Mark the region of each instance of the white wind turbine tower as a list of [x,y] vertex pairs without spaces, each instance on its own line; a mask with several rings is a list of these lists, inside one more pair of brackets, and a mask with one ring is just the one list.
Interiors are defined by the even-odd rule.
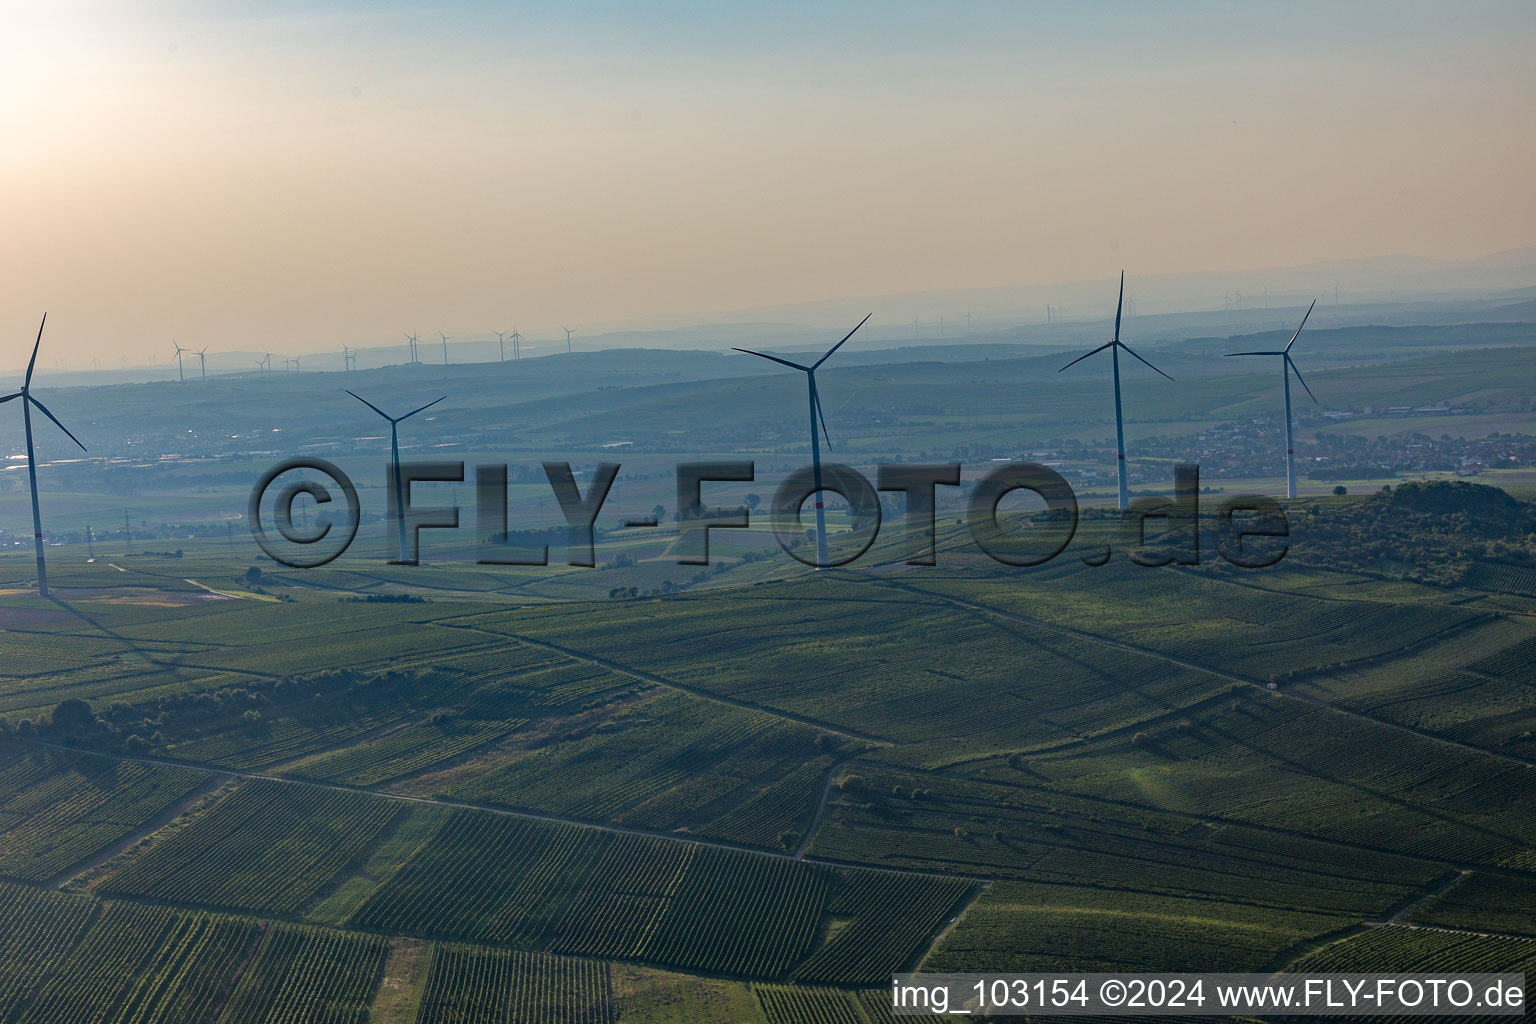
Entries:
[[444,363],[445,367],[449,363],[447,342],[449,341],[451,336],[448,336],[439,330],[440,337],[441,335],[444,355]]
[[344,345],[344,371],[350,371],[356,369],[356,350]]
[[202,349],[197,352],[200,362],[200,379],[206,380],[206,355],[207,345]]
[[508,332],[494,331],[498,339],[499,353],[499,361],[505,361],[505,357],[504,340]]
[[738,348],[733,350],[767,359],[803,371],[807,377],[809,395],[813,475],[816,492],[815,504],[817,547],[817,569],[823,568],[829,564],[823,502],[821,496],[822,479],[817,425],[820,421],[822,435],[826,436],[829,449],[830,444],[814,375],[816,369],[835,353],[873,314],[868,314],[848,334],[811,365],[807,366],[769,354]]
[[1315,404],[1319,404],[1289,355],[1290,351],[1316,304],[1315,298],[1293,336],[1283,350],[1231,353],[1227,356],[1278,356],[1282,358],[1282,373],[1284,385],[1287,481],[1287,497],[1293,499],[1297,497],[1297,492],[1294,461],[1294,445],[1289,376],[1293,372]]
[[441,397],[399,417],[392,417],[360,396],[348,390],[347,393],[361,402],[390,422],[391,428],[391,446],[396,515],[398,532],[400,564],[410,564],[405,517],[405,507],[403,487],[401,479],[397,427],[398,423],[442,401],[446,396]]
[[515,327],[511,335],[514,345],[514,361],[520,360],[520,334]]
[[563,326],[561,329],[565,331],[567,335],[568,355],[572,352],[571,336],[575,333],[570,329]]
[[1169,380],[1173,379],[1139,355],[1118,339],[1124,299],[1124,275],[1122,270],[1120,289],[1120,295],[1115,316],[1114,335],[1109,341],[1072,361],[1057,372],[1061,372],[1079,362],[1107,349],[1111,352],[1113,363],[1114,395],[1117,447],[1118,493],[1118,507],[1122,510],[1129,508],[1129,498],[1124,440],[1119,363],[1118,354],[1121,349]]
[[964,315],[967,325],[967,336],[970,337],[972,333],[972,316],[971,311],[969,308]]
[[21,390],[0,399],[0,404],[19,398],[22,402],[32,514],[33,519],[38,588],[40,597],[48,597],[48,588],[36,473],[36,460],[30,408],[34,406],[52,421],[84,451],[85,447],[44,405],[31,394],[30,388],[46,317],[45,313],[40,327]]
[[178,374],[179,382],[184,383],[184,375],[182,361],[182,355],[185,350],[172,338],[175,349],[175,354],[178,366]]
[[409,352],[408,363],[413,364],[419,363],[418,353],[417,349],[418,343],[417,337],[412,333],[403,333],[408,342]]

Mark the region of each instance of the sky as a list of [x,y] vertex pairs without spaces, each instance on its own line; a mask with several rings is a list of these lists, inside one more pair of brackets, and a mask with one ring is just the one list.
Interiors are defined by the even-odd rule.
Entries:
[[1278,266],[1397,253],[1463,259],[1536,243],[1536,3],[1202,3],[565,3],[137,2],[133,0],[0,0],[0,192],[6,199],[0,242],[0,369],[23,364],[41,312],[67,366],[165,358],[173,336],[186,346],[294,352],[398,338],[398,332],[547,331],[640,318],[912,291],[1107,278],[1122,266],[1141,273]]

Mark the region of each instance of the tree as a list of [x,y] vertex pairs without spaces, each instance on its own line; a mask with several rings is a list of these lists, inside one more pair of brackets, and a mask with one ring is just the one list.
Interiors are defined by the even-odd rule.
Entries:
[[1347,493],[1347,488],[1343,485],[1336,485],[1333,489],[1333,494],[1336,496],[1345,496]]
[[57,705],[51,715],[51,724],[55,729],[68,732],[94,725],[96,720],[89,704],[79,698],[67,698]]
[[759,495],[755,493],[750,493],[745,496],[745,502],[751,510],[756,510],[760,503],[761,499]]

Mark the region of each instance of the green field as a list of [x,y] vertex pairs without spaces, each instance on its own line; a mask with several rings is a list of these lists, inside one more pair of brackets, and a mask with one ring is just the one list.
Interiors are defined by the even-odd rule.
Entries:
[[[1064,555],[1041,568],[1011,569],[980,555],[951,497],[940,505],[937,567],[908,566],[896,505],[870,555],[849,567],[812,573],[759,529],[713,537],[714,566],[677,565],[671,529],[600,529],[596,568],[476,565],[469,535],[432,540],[426,566],[387,565],[373,536],[327,567],[299,572],[259,559],[247,537],[207,531],[256,465],[247,456],[167,470],[124,503],[154,537],[103,540],[93,561],[76,542],[49,548],[54,599],[38,599],[21,549],[0,554],[0,1021],[463,1022],[878,1024],[893,1019],[885,987],[896,970],[1529,970],[1536,941],[1536,576],[1532,509],[1486,491],[1442,487],[1306,497],[1289,506],[1293,552],[1271,569],[1134,566],[1117,523],[1091,509]],[[1061,437],[1103,437],[1103,416],[1038,383],[1039,356],[989,364],[892,364],[882,387],[927,410],[903,424],[850,404],[858,460],[917,454],[894,439],[932,427],[934,459],[965,439],[1020,428],[964,391],[997,387],[1036,432],[1058,414]],[[547,394],[521,411],[548,413],[511,450],[556,443],[575,457],[599,439],[661,426],[680,392],[699,400],[688,417],[778,400],[782,381],[732,377],[615,388],[609,406],[569,415]],[[1471,396],[1493,357],[1468,349],[1453,358],[1382,340],[1371,359],[1332,358],[1317,376],[1373,407],[1433,400],[1438,385]],[[1137,387],[1136,432],[1206,430],[1268,402],[1267,384],[1247,377],[1200,377],[1196,411]],[[633,461],[629,512],[670,501],[672,435]],[[767,416],[733,438],[768,476],[792,465],[800,443]],[[1481,415],[1528,423],[1525,358],[1478,400]],[[62,516],[105,516],[108,504],[84,490],[56,494]],[[512,503],[526,513],[545,499],[525,477]],[[1204,344],[1193,342],[1168,354],[1193,366]],[[1413,505],[1428,500],[1473,503],[1447,511]],[[1337,431],[1378,430],[1363,414]],[[344,414],[316,398],[319,420]],[[839,511],[831,542],[848,542]],[[171,519],[178,494],[194,511]]]

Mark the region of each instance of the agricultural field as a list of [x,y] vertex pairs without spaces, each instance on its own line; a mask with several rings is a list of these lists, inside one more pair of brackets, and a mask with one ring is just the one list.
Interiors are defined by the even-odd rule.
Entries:
[[[1046,567],[1008,570],[978,554],[966,528],[940,517],[937,568],[906,567],[900,532],[883,533],[867,565],[813,574],[787,556],[759,557],[766,537],[718,538],[724,569],[678,574],[663,541],[613,533],[605,550],[648,567],[592,569],[382,565],[353,554],[315,573],[267,568],[257,579],[216,540],[183,539],[183,553],[60,564],[56,603],[10,588],[0,606],[0,790],[0,1021],[457,1022],[876,1024],[893,1019],[883,987],[898,970],[1394,969],[1421,963],[1490,971],[1529,961],[1536,907],[1535,605],[1512,567],[1441,581],[1298,561],[1269,571],[1133,566],[1109,520],[1087,512],[1067,554]],[[1108,543],[1116,555],[1103,567],[1081,561]]]
[[406,808],[393,802],[341,791],[255,780],[240,783],[185,827],[135,853],[96,885],[97,892],[233,909],[294,913],[302,908]]
[[10,748],[0,752],[0,789],[5,801],[0,807],[0,876],[34,882],[47,881],[140,829],[209,782],[205,773],[181,767],[141,764],[44,747]]

